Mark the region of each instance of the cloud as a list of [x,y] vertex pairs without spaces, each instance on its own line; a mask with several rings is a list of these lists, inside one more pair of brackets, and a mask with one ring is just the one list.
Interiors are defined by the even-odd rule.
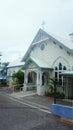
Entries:
[[0,3],[0,50],[3,54],[3,56],[2,58],[6,60],[11,60],[12,62],[12,59],[21,53],[22,55],[26,51],[29,45],[32,41],[36,33],[41,26],[42,21],[44,20],[46,24],[45,27],[46,30],[48,30],[48,32],[52,32],[57,34],[60,35],[62,34],[63,36],[67,37],[68,33],[72,32],[73,30],[73,0],[25,0],[3,0]]

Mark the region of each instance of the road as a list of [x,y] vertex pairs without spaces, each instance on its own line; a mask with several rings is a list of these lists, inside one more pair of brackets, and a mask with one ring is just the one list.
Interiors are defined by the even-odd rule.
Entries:
[[22,103],[17,100],[13,99],[6,94],[2,92],[0,92],[0,130],[73,130],[73,125],[64,123],[65,122],[59,122],[61,121],[57,120],[50,114],[34,107],[32,107],[29,105]]

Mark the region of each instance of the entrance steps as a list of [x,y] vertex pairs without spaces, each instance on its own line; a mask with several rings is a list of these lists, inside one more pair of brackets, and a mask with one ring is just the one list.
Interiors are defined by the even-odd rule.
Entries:
[[32,91],[26,91],[14,92],[11,94],[9,95],[16,98],[21,98],[27,96],[31,96],[36,94],[36,91],[34,90]]

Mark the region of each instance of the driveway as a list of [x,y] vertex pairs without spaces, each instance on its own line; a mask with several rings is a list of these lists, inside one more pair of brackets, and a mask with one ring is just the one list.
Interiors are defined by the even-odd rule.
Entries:
[[[31,91],[31,92],[24,92],[24,96],[23,96],[23,93],[20,93],[20,95],[22,95],[22,96],[18,96],[16,98],[19,99],[19,101],[20,101],[26,104],[24,104],[33,107],[33,108],[38,108],[40,110],[44,112],[51,114],[51,106],[54,103],[54,99],[47,96],[39,96],[39,95],[37,95],[36,93],[34,93],[34,91]],[[70,123],[73,124],[73,121],[71,121],[66,119],[64,120],[64,119],[61,120],[60,118],[55,116],[55,119],[57,119],[61,121],[64,121],[68,123]],[[18,95],[19,95],[19,94]]]
[[[25,104],[23,101],[21,103],[21,100],[24,100],[24,98],[18,99],[14,98],[10,96],[4,92],[4,94],[1,90],[0,95],[0,130],[7,130],[5,129],[10,130],[71,130],[73,129],[73,125],[62,122],[59,121],[61,120],[56,120],[56,118],[46,112],[45,112],[40,109],[34,108]],[[49,100],[47,99],[49,98],[45,98],[42,100],[40,96],[38,96],[38,101],[40,98],[42,102],[44,99],[44,102],[47,100],[45,99]],[[37,95],[33,96],[26,97],[28,98],[33,97],[32,100],[33,98],[36,99],[37,97]]]

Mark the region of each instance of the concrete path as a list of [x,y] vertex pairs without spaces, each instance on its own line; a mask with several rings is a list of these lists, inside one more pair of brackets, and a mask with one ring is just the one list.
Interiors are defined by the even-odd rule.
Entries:
[[23,97],[34,95],[36,94],[36,91],[29,91],[23,92],[25,91],[22,91],[18,92],[14,92],[9,95],[15,98],[21,99]]
[[53,102],[54,101],[53,98],[50,98],[45,96],[41,96],[37,95],[35,91],[29,91],[25,92],[21,91],[23,92],[14,92],[11,94],[8,95],[12,97],[12,98],[19,99],[19,101],[24,102],[25,103],[39,108],[42,109],[49,111],[50,111],[51,105]]

